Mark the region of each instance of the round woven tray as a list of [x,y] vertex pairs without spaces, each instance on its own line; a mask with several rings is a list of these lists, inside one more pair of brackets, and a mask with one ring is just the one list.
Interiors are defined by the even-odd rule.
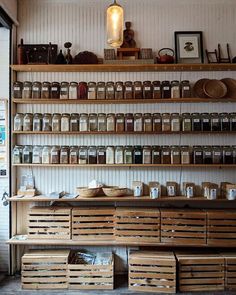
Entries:
[[229,98],[236,99],[236,80],[231,78],[226,78],[221,80],[227,87],[227,92],[226,97]]
[[212,98],[222,98],[226,96],[227,92],[227,88],[225,84],[221,81],[220,80],[212,79],[213,80],[206,81],[203,86],[204,91],[206,95]]
[[208,98],[208,97],[205,93],[203,88],[205,83],[210,80],[208,79],[202,79],[198,80],[195,84],[193,88],[195,95],[200,98]]

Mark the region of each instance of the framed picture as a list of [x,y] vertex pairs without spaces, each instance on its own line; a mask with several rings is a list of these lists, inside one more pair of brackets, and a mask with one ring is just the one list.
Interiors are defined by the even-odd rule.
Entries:
[[176,32],[175,33],[175,47],[176,59],[176,63],[186,63],[184,64],[191,63],[202,63],[204,62],[203,49],[202,32],[200,31],[178,31]]

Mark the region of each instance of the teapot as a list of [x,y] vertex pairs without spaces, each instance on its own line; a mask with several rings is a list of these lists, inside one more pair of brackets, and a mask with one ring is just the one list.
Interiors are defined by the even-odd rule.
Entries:
[[161,64],[170,64],[174,63],[174,50],[173,50],[170,48],[162,48],[158,53],[157,62]]

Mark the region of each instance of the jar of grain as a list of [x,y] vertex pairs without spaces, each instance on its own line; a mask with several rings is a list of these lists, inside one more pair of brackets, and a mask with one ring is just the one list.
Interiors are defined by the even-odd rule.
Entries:
[[175,80],[174,79],[171,83],[171,98],[180,98],[180,85],[179,81]]
[[22,146],[17,145],[17,146],[14,147],[12,154],[12,160],[13,164],[21,164],[22,162],[22,150],[23,150]]
[[76,82],[71,82],[69,86],[69,99],[78,99],[78,83]]
[[171,164],[171,151],[169,146],[162,146],[161,149],[161,164]]
[[124,91],[124,98],[127,99],[132,99],[134,98],[133,91],[133,83],[131,81],[127,81],[125,82]]
[[114,82],[109,81],[109,82],[106,83],[106,99],[110,100],[114,100],[115,98],[115,87]]
[[23,131],[32,131],[33,129],[33,114],[29,113],[27,113],[24,115],[23,122]]
[[115,122],[116,118],[114,113],[110,113],[108,114],[107,115],[107,131],[110,132],[115,132],[116,120]]
[[153,132],[161,132],[162,128],[161,118],[161,114],[159,113],[154,113],[153,116]]
[[181,131],[181,118],[179,114],[180,113],[172,113],[171,116],[171,131],[173,132],[177,132]]
[[142,163],[145,164],[152,164],[152,150],[151,146],[144,146],[143,149],[143,156]]
[[84,113],[82,113],[80,114],[79,123],[79,128],[80,132],[88,132],[89,128],[88,118],[88,114]]
[[162,98],[171,98],[171,85],[169,81],[162,81],[161,87],[162,91]]
[[69,99],[69,83],[67,82],[61,82],[60,93],[60,99]]
[[77,113],[72,113],[70,119],[70,131],[73,132],[78,132],[79,130],[79,114]]
[[106,164],[114,164],[115,160],[115,151],[114,146],[107,146],[106,151]]
[[146,99],[152,99],[153,97],[153,86],[151,82],[152,81],[144,81],[143,84],[143,98]]
[[106,132],[107,130],[107,118],[105,113],[99,113],[98,116],[98,131],[101,132]]
[[106,96],[106,89],[105,82],[98,82],[97,85],[97,99],[104,100],[105,100]]
[[144,132],[152,132],[153,122],[152,114],[150,113],[145,113],[143,117],[143,128]]
[[181,164],[181,157],[180,150],[179,146],[172,146],[171,149],[171,164]]
[[41,82],[35,81],[34,83],[33,81],[32,88],[32,98],[35,99],[40,99],[41,97],[41,90],[42,86]]
[[181,164],[185,165],[190,164],[191,164],[191,151],[189,147],[190,146],[181,146]]
[[135,81],[134,84],[134,99],[142,99],[143,97],[143,89],[142,82],[140,81]]
[[88,164],[97,164],[97,151],[96,146],[89,146],[88,151]]
[[97,164],[106,164],[106,147],[104,146],[99,146],[97,150]]
[[33,117],[33,131],[42,131],[42,114],[40,113],[35,113]]
[[142,113],[135,113],[134,116],[134,132],[142,132],[143,130],[143,120]]
[[24,114],[20,113],[17,113],[14,118],[14,131],[22,131],[23,129],[23,122]]
[[124,164],[124,151],[123,146],[117,146],[115,149],[115,164]]
[[49,82],[43,82],[42,85],[41,94],[41,98],[44,99],[49,99],[51,95],[51,83]]
[[124,151],[124,164],[132,164],[133,162],[133,150],[132,146],[125,146]]
[[120,100],[124,98],[124,86],[123,82],[119,81],[115,83],[115,99],[116,99]]
[[69,164],[69,147],[67,146],[63,146],[61,147],[60,156],[60,164]]
[[96,113],[90,113],[89,116],[89,130],[90,132],[94,132],[98,131],[98,118]]
[[97,99],[96,88],[96,82],[88,82],[88,97],[89,101],[90,99],[92,100]]
[[51,85],[51,98],[54,99],[59,99],[60,97],[60,83],[56,82],[52,82]]
[[13,83],[13,98],[19,99],[17,98],[22,98],[22,94],[23,84],[22,82],[17,81]]
[[88,164],[88,151],[87,146],[80,146],[79,149],[79,164]]
[[45,113],[44,115],[43,113],[42,131],[52,131],[52,117],[50,113]]
[[160,146],[152,146],[152,164],[161,164],[161,150]]
[[27,164],[31,164],[32,162],[32,146],[27,145],[25,146],[24,147],[22,153],[22,163]]
[[133,132],[134,130],[134,118],[132,113],[126,113],[125,116],[125,131],[128,132]]
[[171,131],[171,118],[170,113],[163,113],[162,116],[162,131],[166,132]]
[[187,80],[183,80],[181,83],[181,97],[184,98],[191,98],[192,94],[191,96],[191,89],[190,82]]
[[161,97],[161,93],[162,95],[161,90],[161,85],[160,81],[153,81],[153,99],[160,99]]
[[125,128],[124,124],[125,125],[124,113],[123,115],[123,113],[120,113],[116,114],[116,132],[124,132]]
[[40,146],[34,146],[33,149],[32,163],[35,164],[42,164],[42,147]]
[[31,99],[32,97],[32,83],[28,81],[26,81],[23,83],[22,98],[27,99]]
[[182,131],[185,132],[190,132],[192,129],[192,124],[191,117],[190,113],[183,113],[182,116]]
[[70,114],[66,113],[63,113],[61,117],[61,131],[64,132],[69,132],[70,130]]
[[42,150],[42,164],[50,164],[51,162],[51,149],[53,149],[49,146],[44,146]]
[[69,163],[72,164],[78,164],[78,146],[72,146],[70,147],[69,156]]
[[52,117],[52,131],[55,132],[60,132],[61,130],[61,114],[57,113],[54,113]]

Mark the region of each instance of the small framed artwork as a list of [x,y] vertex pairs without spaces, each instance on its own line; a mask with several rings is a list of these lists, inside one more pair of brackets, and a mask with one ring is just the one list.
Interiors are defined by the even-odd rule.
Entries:
[[179,31],[175,32],[175,45],[176,59],[176,63],[185,63],[183,64],[192,63],[202,63],[204,62],[203,49],[203,43],[202,32],[200,31]]

